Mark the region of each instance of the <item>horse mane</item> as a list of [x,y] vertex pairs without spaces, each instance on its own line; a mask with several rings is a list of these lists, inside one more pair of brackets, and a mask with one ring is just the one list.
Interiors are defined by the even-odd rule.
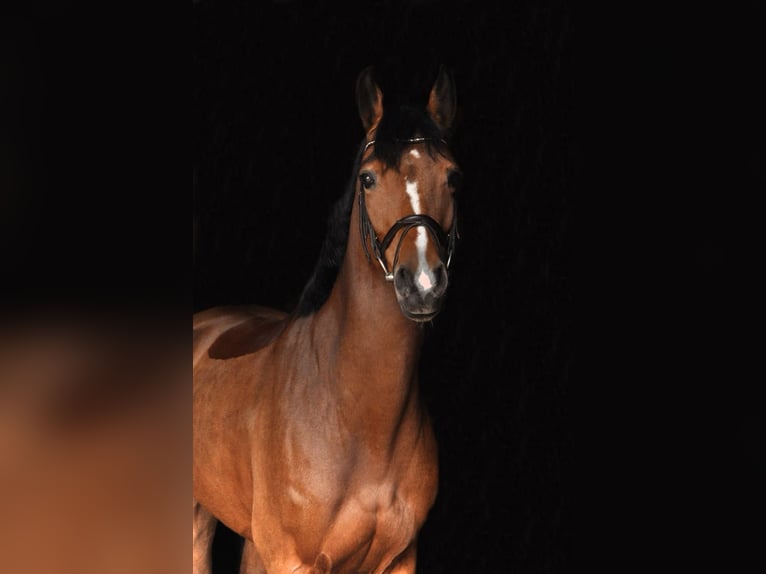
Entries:
[[355,191],[355,176],[359,169],[361,161],[363,147],[359,147],[351,177],[347,184],[344,194],[336,201],[331,210],[327,223],[327,232],[319,254],[319,258],[312,275],[304,288],[295,311],[296,316],[304,316],[312,314],[320,308],[328,298],[336,279],[345,254],[349,231],[350,219]]
[[[308,316],[319,310],[329,297],[344,258],[349,235],[350,221],[356,186],[356,177],[359,171],[366,141],[363,141],[357,152],[351,176],[344,193],[336,202],[332,208],[327,222],[327,232],[313,273],[303,290],[295,311],[296,316]],[[423,144],[429,154],[445,154],[448,146],[444,140],[446,134],[438,127],[424,110],[408,105],[403,105],[391,113],[386,109],[376,130],[372,156],[380,160],[388,168],[398,168],[400,159],[408,146],[412,145],[408,140],[414,137],[426,138]]]

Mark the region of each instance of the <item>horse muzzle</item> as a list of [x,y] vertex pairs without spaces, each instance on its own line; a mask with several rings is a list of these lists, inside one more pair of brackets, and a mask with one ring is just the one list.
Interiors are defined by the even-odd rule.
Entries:
[[436,267],[429,269],[418,268],[414,273],[408,268],[403,266],[396,268],[394,275],[394,287],[397,299],[402,312],[408,319],[418,322],[424,322],[433,319],[440,311],[444,302],[448,283],[448,277],[446,266],[440,262]]
[[[383,270],[386,281],[393,282],[398,303],[405,317],[414,321],[423,322],[433,319],[442,308],[448,283],[448,271],[458,236],[457,227],[457,206],[453,204],[453,215],[449,231],[445,232],[437,221],[425,214],[410,214],[396,221],[384,236],[382,241],[378,240],[366,209],[364,190],[359,191],[359,224],[363,247],[368,260],[370,260],[369,242],[373,254]],[[399,256],[405,236],[411,231],[421,227],[435,241],[439,262],[434,267],[418,264],[414,271],[408,266],[399,264]],[[389,267],[385,252],[398,235],[398,241],[394,250],[393,264]]]

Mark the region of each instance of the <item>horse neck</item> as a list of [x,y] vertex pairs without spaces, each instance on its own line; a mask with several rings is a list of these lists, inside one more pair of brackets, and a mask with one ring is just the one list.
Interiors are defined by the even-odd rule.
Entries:
[[407,413],[418,414],[417,369],[423,335],[422,326],[402,316],[392,284],[384,280],[382,271],[373,258],[371,263],[364,253],[356,222],[358,206],[355,201],[345,258],[330,297],[318,314],[317,320],[324,324],[315,330],[319,337],[325,337],[325,348],[330,350],[331,372],[338,376],[332,384],[337,385],[342,403],[348,406],[344,415],[345,420],[358,421],[361,432],[369,432],[378,440],[390,440]]

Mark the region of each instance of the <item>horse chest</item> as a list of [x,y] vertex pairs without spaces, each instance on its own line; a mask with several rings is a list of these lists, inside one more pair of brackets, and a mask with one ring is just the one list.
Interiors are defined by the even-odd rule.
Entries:
[[254,509],[254,517],[271,512],[279,522],[279,528],[303,563],[312,564],[322,552],[336,565],[331,572],[376,572],[379,564],[391,561],[409,545],[419,525],[418,519],[430,502],[410,485],[413,479],[396,461],[370,461],[363,457],[350,455],[341,456],[341,450],[336,450],[334,458],[315,454],[329,451],[315,446],[310,450],[294,447],[285,450],[284,465],[271,465],[269,469],[276,472],[261,500],[269,505]]
[[287,490],[287,494],[301,519],[293,524],[290,534],[296,542],[296,553],[309,565],[323,554],[334,564],[332,572],[342,574],[348,572],[383,572],[388,565],[410,545],[418,528],[416,507],[427,502],[406,497],[390,483],[371,484],[344,492],[335,503],[336,512],[326,513],[327,505],[319,501],[315,503],[295,491]]

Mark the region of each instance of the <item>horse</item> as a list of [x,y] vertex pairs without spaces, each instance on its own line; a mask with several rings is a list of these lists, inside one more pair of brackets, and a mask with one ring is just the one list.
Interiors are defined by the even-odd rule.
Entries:
[[456,196],[461,172],[447,143],[457,108],[452,74],[441,67],[424,106],[405,105],[384,107],[382,92],[369,66],[356,79],[356,102],[365,135],[357,151],[349,183],[332,210],[318,263],[291,313],[258,306],[214,307],[193,315],[193,572],[199,574],[211,573],[211,544],[217,520],[245,539],[240,573],[254,574],[411,574],[415,572],[418,534],[436,498],[438,482],[437,444],[431,420],[419,393],[418,366],[425,328],[443,308],[448,284],[448,272],[458,235]]

